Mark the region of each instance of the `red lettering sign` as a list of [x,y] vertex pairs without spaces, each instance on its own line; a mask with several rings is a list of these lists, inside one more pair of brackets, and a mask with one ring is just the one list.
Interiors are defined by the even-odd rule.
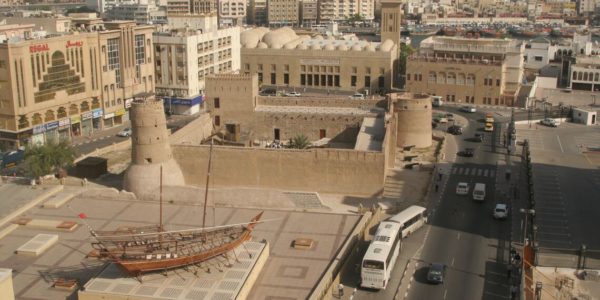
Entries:
[[40,44],[38,45],[32,45],[29,47],[30,53],[40,52],[45,51],[49,51],[49,49],[48,44]]
[[67,41],[66,46],[66,48],[75,47],[82,47],[83,45],[83,41],[77,41],[75,42]]

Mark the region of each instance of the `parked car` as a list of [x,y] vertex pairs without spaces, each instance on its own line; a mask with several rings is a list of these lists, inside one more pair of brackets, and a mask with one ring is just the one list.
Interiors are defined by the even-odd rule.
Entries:
[[456,188],[456,194],[459,195],[467,195],[469,191],[469,184],[465,182],[459,182]]
[[350,96],[349,95],[349,99],[358,100],[364,100],[365,98],[364,94],[360,93],[356,93],[354,94]]
[[493,123],[487,122],[489,123],[485,123],[484,130],[484,131],[488,132],[492,132],[494,129]]
[[494,121],[494,119],[491,113],[487,113],[485,116],[485,122],[488,123],[493,123]]
[[446,267],[445,265],[437,263],[432,263],[434,264],[430,264],[428,273],[427,274],[427,281],[431,283],[438,284],[439,284],[443,283]]
[[460,109],[460,111],[470,113],[474,113],[476,112],[476,108],[472,106],[462,106]]
[[558,125],[558,124],[554,119],[548,118],[546,118],[542,120],[541,119],[540,124],[550,127],[557,127]]
[[454,121],[454,115],[451,113],[447,113],[446,116],[446,118],[450,121]]
[[466,149],[462,152],[462,156],[467,157],[473,157],[474,155],[474,149],[472,148],[464,148]]
[[508,216],[508,209],[506,204],[499,204],[501,203],[497,204],[496,205],[493,212],[493,217],[496,219],[506,219]]
[[127,137],[131,136],[132,132],[132,129],[130,128],[126,128],[117,133],[117,136],[122,137]]
[[266,88],[259,92],[259,94],[262,96],[275,96],[277,94],[277,90],[274,88]]
[[300,93],[293,91],[291,92],[289,92],[285,93],[285,96],[290,97],[300,97],[301,95]]
[[475,133],[473,140],[476,142],[483,142],[485,138],[485,135],[482,133]]
[[448,131],[448,133],[455,135],[461,135],[463,132],[463,128],[461,126],[457,125],[453,125],[449,127],[447,131]]

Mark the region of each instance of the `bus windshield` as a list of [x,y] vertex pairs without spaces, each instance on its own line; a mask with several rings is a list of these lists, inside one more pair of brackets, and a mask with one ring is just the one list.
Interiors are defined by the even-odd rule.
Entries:
[[381,261],[365,260],[363,262],[363,268],[374,269],[384,270],[384,262]]

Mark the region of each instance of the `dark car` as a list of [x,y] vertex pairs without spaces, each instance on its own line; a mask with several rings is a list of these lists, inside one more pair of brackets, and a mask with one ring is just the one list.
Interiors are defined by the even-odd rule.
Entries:
[[453,125],[449,127],[447,131],[448,131],[448,133],[455,135],[461,135],[463,132],[463,128],[461,126],[457,125]]
[[476,133],[473,139],[476,142],[483,142],[484,140],[484,134],[480,133]]
[[446,267],[445,265],[437,263],[433,263],[435,264],[430,264],[428,273],[427,274],[427,281],[431,283],[438,284],[439,284],[443,283]]
[[446,118],[450,121],[454,121],[454,115],[451,113],[447,113],[446,116]]
[[466,149],[462,152],[462,156],[467,157],[473,157],[474,155],[474,149],[472,148],[464,148]]
[[261,91],[260,90],[260,95],[263,96],[275,96],[277,94],[277,90],[274,88],[266,88]]

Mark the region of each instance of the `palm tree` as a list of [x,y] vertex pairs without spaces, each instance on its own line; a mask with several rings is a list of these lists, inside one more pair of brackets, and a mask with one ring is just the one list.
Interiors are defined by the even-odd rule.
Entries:
[[310,144],[308,137],[303,134],[300,134],[290,139],[288,147],[290,148],[299,149],[306,149]]
[[51,142],[45,145],[41,145],[37,144],[28,146],[25,151],[25,167],[28,172],[36,178],[40,178],[41,176],[57,172],[62,173],[66,167],[72,166],[75,158],[75,152],[68,140],[62,140],[58,142]]

